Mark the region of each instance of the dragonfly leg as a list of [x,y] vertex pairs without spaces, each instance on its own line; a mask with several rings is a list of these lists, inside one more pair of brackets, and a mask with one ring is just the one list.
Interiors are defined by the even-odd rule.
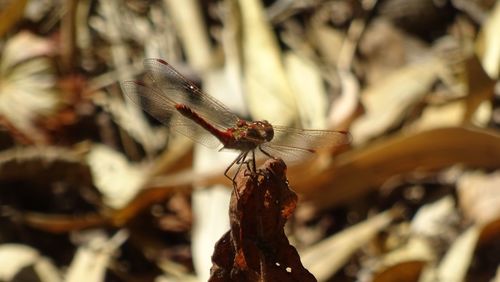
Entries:
[[258,146],[259,150],[267,156],[273,159],[275,159],[275,157],[271,155],[271,154],[267,152],[263,149],[262,148],[261,146]]
[[256,161],[255,154],[255,150],[252,150],[252,157],[251,161],[253,166],[253,172],[254,172],[258,171],[256,169]]
[[229,170],[236,164],[239,164],[242,158],[246,157],[246,152],[243,152],[239,154],[237,158],[235,158],[232,162],[226,169],[224,172],[224,176],[233,182],[234,182],[234,177],[230,177],[228,174]]
[[248,166],[246,159],[248,152],[247,150],[246,152],[242,152],[236,163],[237,165],[238,163],[238,167],[232,179],[233,185],[234,186],[236,186],[236,182],[235,180],[237,176],[240,171],[243,164],[247,164]]
[[256,171],[255,160],[255,153],[252,149],[252,158],[248,159],[249,160],[244,160],[243,162],[246,166],[247,170],[251,173]]
[[255,173],[257,172],[256,165],[255,150],[251,150],[252,154],[252,157],[248,160],[244,161],[244,163],[246,164],[247,170],[251,173],[249,174]]
[[[239,195],[237,191],[236,190],[236,182],[235,180],[242,167],[243,163],[246,163],[245,160],[247,156],[248,152],[248,151],[240,153],[238,156],[226,169],[224,173],[225,177],[232,181],[234,191],[237,199],[239,200]],[[238,164],[238,167],[233,177],[230,177],[228,174],[229,170],[236,164]]]

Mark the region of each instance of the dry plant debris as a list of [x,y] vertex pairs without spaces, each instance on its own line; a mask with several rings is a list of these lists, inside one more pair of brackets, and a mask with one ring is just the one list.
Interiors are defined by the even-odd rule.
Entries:
[[[225,277],[243,277],[248,281],[277,280],[364,281],[500,281],[500,178],[500,2],[496,0],[353,0],[318,1],[260,0],[68,0],[0,0],[0,281],[203,281]],[[124,97],[120,81],[144,79],[143,59],[160,58],[172,64],[180,72],[242,117],[292,127],[350,131],[352,143],[316,153],[311,159],[286,164],[288,184],[284,185],[284,165],[276,161],[266,162],[257,178],[241,173],[238,178],[240,199],[230,198],[231,185],[222,173],[234,156],[230,152],[211,150],[169,131]]]
[[288,186],[288,181],[286,177],[286,166],[282,160],[268,160],[255,174],[245,169],[238,174],[235,189],[232,195],[229,214],[231,227],[216,244],[212,260],[214,264],[212,268],[210,281],[316,281],[313,275],[303,267],[298,253],[294,247],[290,245],[284,229],[285,223],[292,215],[296,207],[298,197]]

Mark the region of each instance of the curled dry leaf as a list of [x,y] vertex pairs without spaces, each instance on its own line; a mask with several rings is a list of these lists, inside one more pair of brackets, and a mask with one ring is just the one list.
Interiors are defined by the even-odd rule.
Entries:
[[339,155],[327,168],[314,174],[310,173],[306,175],[299,173],[291,174],[290,179],[297,191],[316,204],[320,208],[332,207],[347,202],[371,191],[382,184],[391,177],[407,174],[418,169],[422,171],[434,172],[458,163],[471,167],[484,168],[498,168],[500,164],[500,136],[496,131],[472,128],[450,127],[409,134],[402,134],[368,146]]
[[362,102],[366,109],[365,115],[355,121],[352,127],[353,142],[357,144],[362,144],[370,139],[378,136],[400,123],[410,109],[420,102],[427,93],[434,82],[438,79],[438,75],[443,67],[442,62],[436,58],[431,58],[421,62],[412,64],[393,72],[382,80],[363,91],[361,96]]
[[274,121],[278,124],[288,125],[297,120],[296,103],[292,90],[288,82],[283,64],[282,64],[280,51],[278,43],[273,33],[271,25],[267,20],[261,1],[252,1],[240,0],[239,3],[241,16],[243,59],[243,71],[245,76],[244,87],[247,94],[248,101],[248,105],[253,116],[258,120],[265,119]]
[[118,209],[123,207],[139,192],[146,180],[147,175],[145,169],[135,165],[130,164],[127,160],[125,156],[103,145],[94,145],[86,158],[90,167],[97,189],[103,194],[105,203],[111,208]]
[[268,160],[255,174],[250,174],[248,170],[244,170],[239,173],[236,180],[236,186],[232,196],[230,208],[230,219],[231,229],[217,242],[212,259],[213,263],[210,281],[316,281],[313,275],[303,267],[298,254],[294,247],[290,245],[283,228],[288,218],[292,215],[297,203],[297,195],[289,189],[285,174],[286,168],[283,160]]
[[417,282],[425,265],[434,259],[434,254],[432,249],[427,240],[412,236],[406,245],[385,255],[382,260],[377,261],[378,269],[373,277],[373,281],[380,282],[413,281]]
[[449,126],[457,126],[466,123],[473,123],[479,126],[485,126],[491,118],[491,100],[494,94],[495,81],[491,80],[485,72],[476,56],[472,55],[465,59],[464,63],[461,64],[466,72],[465,82],[467,86],[467,96],[463,99],[457,100],[441,105],[428,106],[424,110],[421,117],[413,126],[419,130]]
[[22,32],[7,41],[1,53],[0,64],[0,116],[2,116],[14,127],[34,142],[40,142],[44,141],[44,137],[34,124],[35,119],[49,115],[55,111],[58,105],[58,94],[55,86],[55,82],[54,70],[49,59],[45,56],[51,54],[53,46],[46,40],[26,32]]
[[308,248],[300,253],[304,264],[315,276],[319,281],[326,281],[334,275],[342,266],[346,264],[356,251],[369,243],[376,234],[388,226],[397,214],[393,211],[382,213],[367,220],[344,230]]
[[36,228],[52,232],[63,232],[101,224],[105,221],[95,211],[95,206],[99,204],[100,197],[93,186],[90,171],[78,155],[71,151],[52,148],[35,149],[30,148],[4,151],[0,156],[0,200],[1,204],[15,211],[21,218],[22,222]]

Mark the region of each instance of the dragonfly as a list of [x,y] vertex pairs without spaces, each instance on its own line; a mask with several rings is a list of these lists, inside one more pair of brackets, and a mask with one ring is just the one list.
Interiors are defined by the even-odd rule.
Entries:
[[[304,159],[313,156],[319,149],[332,148],[351,142],[349,133],[342,131],[301,129],[274,125],[265,120],[253,121],[242,119],[213,97],[199,89],[194,83],[183,76],[168,63],[162,59],[150,58],[144,60],[145,75],[143,81],[126,81],[122,83],[122,88],[127,96],[153,117],[171,129],[180,133],[203,145],[212,148],[229,149],[239,151],[239,154],[223,173],[235,186],[235,179],[244,163],[251,172],[256,172],[255,155],[257,150],[271,158],[278,156],[283,159],[291,162]],[[234,165],[238,165],[236,172],[233,177],[229,176],[229,171]]]

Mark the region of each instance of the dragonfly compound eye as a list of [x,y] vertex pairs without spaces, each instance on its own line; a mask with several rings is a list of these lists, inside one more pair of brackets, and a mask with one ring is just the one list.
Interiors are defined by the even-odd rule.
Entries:
[[274,136],[274,132],[273,127],[269,125],[269,127],[267,127],[264,129],[265,133],[265,137],[266,141],[270,141],[272,140]]
[[259,126],[261,135],[266,141],[270,141],[273,139],[274,135],[274,131],[272,126],[268,121],[264,120],[260,122],[259,121]]

